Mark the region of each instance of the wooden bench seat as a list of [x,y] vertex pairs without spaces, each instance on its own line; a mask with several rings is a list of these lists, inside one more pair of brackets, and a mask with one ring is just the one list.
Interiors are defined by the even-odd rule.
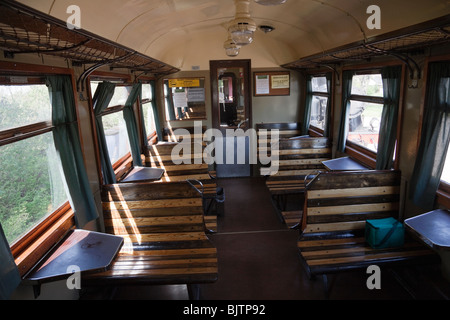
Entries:
[[420,242],[406,233],[404,246],[397,248],[393,248],[374,250],[365,241],[365,220],[370,219],[378,219],[392,217],[399,219],[400,188],[400,171],[373,171],[360,172],[324,172],[319,174],[308,186],[306,191],[301,233],[298,243],[298,248],[309,276],[325,275],[342,271],[365,268],[371,265],[381,265],[417,264],[434,262],[439,261],[438,255]]
[[104,284],[110,285],[157,284],[190,284],[208,283],[216,281],[218,276],[217,263],[217,250],[207,237],[201,197],[187,182],[175,182],[159,184],[152,183],[118,184],[104,186],[102,193],[102,202],[105,228],[105,232],[124,237],[124,244],[120,252],[109,270],[87,276],[82,280],[91,285]]
[[[290,227],[296,226],[300,221],[294,224],[291,220],[295,217],[301,218],[302,203],[299,208],[287,209],[288,198],[294,196],[298,199],[298,195],[303,195],[305,191],[305,184],[309,182],[320,170],[326,170],[322,162],[331,159],[332,153],[330,143],[328,138],[305,137],[291,136],[288,134],[299,134],[299,128],[296,130],[287,130],[280,134],[280,138],[279,142],[273,145],[270,136],[265,139],[262,133],[258,130],[258,147],[260,151],[265,152],[270,156],[274,156],[270,164],[260,168],[261,175],[267,176],[266,183],[272,198],[274,205],[278,212],[281,219]],[[268,130],[268,124],[257,128]],[[283,124],[278,124],[279,127],[283,128]],[[276,130],[277,125],[272,124]],[[285,222],[289,219],[289,223]]]

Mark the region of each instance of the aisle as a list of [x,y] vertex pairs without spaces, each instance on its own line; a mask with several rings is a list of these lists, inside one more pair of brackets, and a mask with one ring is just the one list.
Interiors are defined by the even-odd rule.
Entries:
[[[262,178],[258,178],[221,179],[218,184],[225,188],[226,200],[223,215],[218,217],[218,233],[211,236],[211,240],[216,246],[218,250],[219,266],[219,279],[216,284],[201,285],[202,298],[209,300],[270,300],[311,299],[304,295],[305,291],[310,295],[314,290],[311,286],[311,282],[306,281],[302,278],[300,260],[297,252],[296,243],[298,236],[298,231],[290,230],[280,221],[271,202],[269,193]],[[320,295],[320,290],[315,290]]]

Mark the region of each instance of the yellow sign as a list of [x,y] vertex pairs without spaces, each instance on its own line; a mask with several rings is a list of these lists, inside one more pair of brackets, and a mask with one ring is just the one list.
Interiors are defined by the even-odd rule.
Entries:
[[170,88],[177,87],[200,87],[200,79],[169,79],[169,86]]

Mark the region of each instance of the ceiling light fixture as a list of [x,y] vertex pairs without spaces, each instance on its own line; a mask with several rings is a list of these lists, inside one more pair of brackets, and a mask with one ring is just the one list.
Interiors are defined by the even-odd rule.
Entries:
[[235,19],[230,22],[230,26],[228,30],[231,34],[231,38],[236,45],[240,46],[244,46],[249,44],[253,42],[254,33],[257,27],[255,22],[251,19],[249,11],[250,1],[248,0],[235,0],[236,8],[236,14]]
[[279,5],[283,4],[288,0],[255,0],[255,2],[259,4],[268,6]]
[[234,57],[240,54],[240,46],[236,45],[231,38],[230,34],[228,38],[224,43],[224,46],[227,56]]

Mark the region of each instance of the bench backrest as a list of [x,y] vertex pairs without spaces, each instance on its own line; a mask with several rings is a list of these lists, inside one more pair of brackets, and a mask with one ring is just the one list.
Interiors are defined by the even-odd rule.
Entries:
[[[302,128],[301,123],[260,123],[256,125],[256,128],[258,132],[263,129],[267,130],[270,135],[270,130],[278,130],[280,138],[289,138],[299,136],[301,135]],[[269,134],[269,138],[270,140],[270,136]]]
[[371,171],[345,172],[322,172],[311,181],[306,190],[304,212],[302,224],[303,235],[339,232],[362,232],[365,228],[365,220],[392,217],[399,219],[400,187],[401,176],[399,171]]
[[[308,175],[316,171],[325,169],[322,162],[332,158],[332,151],[329,139],[325,137],[303,137],[305,138],[285,139],[280,139],[280,140],[277,146],[270,146],[270,141],[265,145],[262,143],[259,144],[259,148],[277,156],[279,160],[277,161],[272,160],[271,165],[277,167],[278,167],[278,172],[268,175],[289,176]],[[262,173],[265,171],[262,168]]]
[[204,239],[205,226],[203,216],[202,198],[187,182],[173,182],[175,183],[151,184],[145,183],[105,185],[102,190],[102,201],[105,229],[107,233],[123,236],[126,244],[141,248],[153,241],[180,241],[192,239]]
[[[204,147],[195,143],[188,144],[173,142],[166,142],[149,146],[149,158],[145,160],[149,166],[161,168],[165,170],[163,181],[183,181],[189,179],[208,179],[210,178],[208,174],[209,169],[208,165],[203,158],[203,153]],[[172,152],[173,150],[177,160],[183,160],[181,164],[173,162]]]

